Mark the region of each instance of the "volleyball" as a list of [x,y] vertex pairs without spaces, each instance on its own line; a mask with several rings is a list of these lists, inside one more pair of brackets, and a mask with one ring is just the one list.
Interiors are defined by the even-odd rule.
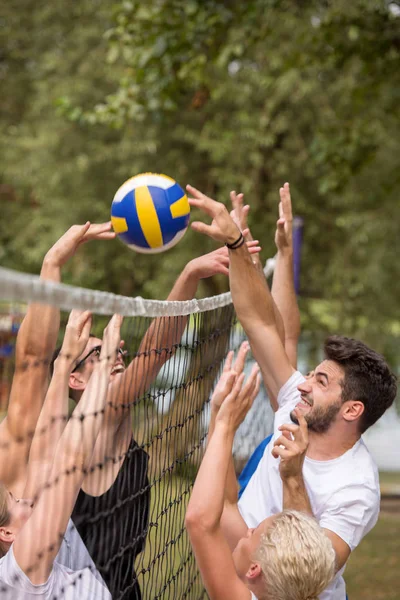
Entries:
[[111,211],[111,218],[113,229],[121,240],[130,248],[141,253],[158,253],[169,249],[176,245],[183,236],[188,226],[190,217],[190,206],[184,190],[171,178],[163,174],[145,173],[133,177],[126,181],[117,191],[112,202]]

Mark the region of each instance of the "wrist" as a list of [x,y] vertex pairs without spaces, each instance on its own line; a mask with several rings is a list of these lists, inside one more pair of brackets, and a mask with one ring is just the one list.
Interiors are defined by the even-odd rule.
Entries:
[[218,414],[220,406],[213,404],[213,400],[212,399],[210,403],[211,413],[211,418],[216,418]]
[[219,431],[224,438],[231,440],[232,445],[233,444],[233,440],[236,432],[236,430],[233,425],[233,423],[229,420],[216,418],[215,425],[215,431]]
[[60,271],[61,267],[55,258],[50,255],[46,255],[43,261],[41,270],[40,275],[42,279],[46,279],[60,281]]
[[188,282],[196,283],[197,284],[201,278],[201,275],[196,263],[197,263],[197,259],[193,259],[188,263],[187,264],[183,270],[182,275],[185,281]]
[[282,259],[292,262],[293,260],[293,249],[290,245],[286,247],[282,247],[277,249],[277,255]]
[[235,225],[233,221],[232,222],[232,226],[226,236],[225,243],[226,244],[233,244],[238,241],[238,240],[242,234],[241,233],[240,229]]
[[76,360],[71,356],[73,355],[66,354],[61,350],[59,354],[54,362],[54,373],[62,375],[67,373],[70,374]]
[[291,491],[296,492],[298,491],[304,487],[304,482],[302,474],[290,474],[286,476],[283,474],[281,474],[281,477],[283,484],[284,487]]

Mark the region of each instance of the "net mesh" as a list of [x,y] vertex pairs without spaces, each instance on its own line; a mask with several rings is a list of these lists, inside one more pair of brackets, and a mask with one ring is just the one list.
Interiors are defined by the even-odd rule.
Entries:
[[[41,368],[40,362],[34,357],[22,364],[15,360],[15,339],[29,301],[58,307],[61,311],[60,342],[63,337],[69,309],[75,308],[92,310],[93,315],[91,347],[101,343],[102,333],[110,314],[117,312],[125,315],[121,335],[124,342],[126,371],[114,375],[112,405],[117,398],[121,414],[119,426],[98,439],[90,468],[86,472],[57,560],[74,571],[83,566],[88,567],[99,578],[95,566],[115,599],[207,598],[199,575],[184,524],[185,511],[202,454],[207,433],[210,394],[221,371],[228,349],[237,349],[245,337],[237,322],[229,294],[205,300],[171,303],[125,298],[42,281],[37,277],[0,269],[1,387],[0,407],[4,418],[12,408],[10,392],[13,377],[20,369],[28,373]],[[242,465],[256,445],[268,432],[268,416],[260,420],[260,412],[267,404],[262,396],[257,401],[238,434],[236,448]],[[84,593],[85,577],[80,569],[78,576],[56,591],[53,597],[86,597]],[[1,459],[6,461],[15,445],[3,434],[4,420],[0,430]],[[22,445],[33,437],[34,429],[25,428],[24,436],[17,441]],[[54,418],[47,427],[57,429],[57,418],[66,422],[66,414]],[[75,413],[70,417],[74,404],[71,400],[68,418],[78,418]],[[82,423],[94,415],[84,414],[79,417]],[[48,480],[42,487],[48,488],[58,483]],[[1,593],[7,589],[0,578]],[[263,428],[255,427],[256,423],[264,422]],[[47,433],[36,430],[35,436]],[[44,521],[43,528],[52,526]],[[86,547],[82,547],[78,534]]]

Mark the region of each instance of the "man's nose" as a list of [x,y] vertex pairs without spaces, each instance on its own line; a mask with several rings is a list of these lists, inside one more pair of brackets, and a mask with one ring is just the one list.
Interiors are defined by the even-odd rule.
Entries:
[[302,393],[309,393],[311,390],[311,385],[309,381],[305,381],[297,386],[298,391],[299,391]]

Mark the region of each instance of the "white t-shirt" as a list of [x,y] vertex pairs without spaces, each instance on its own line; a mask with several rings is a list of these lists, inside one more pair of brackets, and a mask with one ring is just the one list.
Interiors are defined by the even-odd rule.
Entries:
[[[359,544],[361,540],[375,525],[379,515],[380,497],[378,470],[364,442],[361,438],[351,449],[338,458],[326,461],[316,461],[306,457],[303,466],[303,477],[313,512],[321,527],[331,530],[343,539],[352,550]],[[282,434],[277,430],[280,425],[291,422],[290,413],[299,401],[300,393],[296,387],[305,380],[297,370],[281,389],[278,396],[279,410],[275,413],[273,438],[266,448],[262,458],[239,501],[239,509],[248,527],[256,527],[263,519],[282,511],[283,505],[282,483],[279,472],[279,459],[275,459],[271,453],[273,441]],[[342,575],[344,566],[325,591],[319,596],[320,600],[346,600],[345,584]]]
[[52,571],[48,579],[44,584],[36,585],[32,584],[28,577],[21,569],[15,559],[12,546],[5,556],[0,559],[0,596],[2,600],[111,600],[111,595],[105,585],[72,521],[70,521],[59,553],[54,562]]

